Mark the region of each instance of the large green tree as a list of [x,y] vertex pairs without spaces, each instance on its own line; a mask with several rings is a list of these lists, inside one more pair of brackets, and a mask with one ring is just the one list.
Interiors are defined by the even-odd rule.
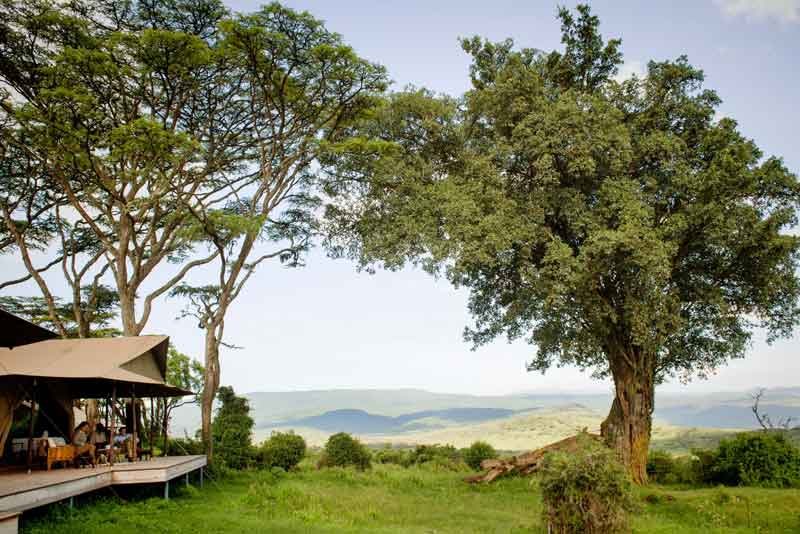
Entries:
[[[217,252],[189,258],[196,244],[183,228],[193,208],[221,202],[236,191],[237,179],[219,176],[237,169],[243,148],[240,138],[247,124],[242,106],[238,104],[238,82],[228,76],[223,57],[214,49],[216,24],[226,12],[217,0],[190,0],[166,3],[120,0],[82,0],[70,2],[2,0],[0,24],[0,80],[10,93],[0,104],[4,146],[12,146],[14,155],[30,160],[47,183],[44,188],[69,207],[69,215],[49,234],[66,227],[92,239],[86,261],[95,271],[63,269],[65,276],[89,276],[107,268],[119,299],[122,328],[126,335],[139,335],[147,323],[154,300],[181,281],[190,269],[212,261]],[[3,219],[23,257],[28,272],[36,281],[52,311],[52,293],[25,252],[31,232],[24,234],[18,213],[25,203],[10,204],[3,199]],[[165,277],[169,263],[180,263]],[[83,284],[73,283],[77,295]],[[61,252],[75,256],[65,246]]]
[[247,109],[247,172],[238,174],[247,184],[238,195],[219,205],[202,201],[193,211],[197,238],[208,239],[217,255],[214,283],[194,287],[187,284],[176,285],[171,294],[187,299],[187,315],[191,315],[205,332],[205,378],[202,402],[202,431],[208,454],[212,453],[211,425],[212,405],[220,379],[219,352],[223,344],[226,314],[258,266],[267,261],[279,261],[289,267],[300,266],[316,231],[319,208],[316,162],[324,148],[344,142],[350,134],[350,127],[373,108],[378,94],[384,91],[387,83],[385,69],[360,57],[342,39],[307,12],[298,12],[273,2],[250,14],[237,15],[220,23],[219,46],[228,68],[228,75],[240,80],[238,101]]
[[471,57],[472,88],[459,100],[437,97],[424,91],[397,93],[360,129],[361,139],[332,152],[327,164],[339,181],[332,181],[329,242],[335,254],[351,254],[367,266],[377,263],[393,269],[414,261],[470,290],[469,308],[475,320],[465,337],[479,346],[501,335],[525,339],[537,348],[529,368],[543,372],[554,365],[573,365],[613,379],[615,398],[601,429],[607,443],[617,449],[637,482],[645,483],[655,385],[669,377],[703,376],[730,359],[742,357],[756,328],[765,328],[770,340],[789,335],[799,319],[798,238],[792,234],[800,201],[800,183],[778,158],[766,156],[737,130],[736,121],[716,115],[720,97],[703,86],[703,73],[682,57],[674,61],[650,62],[645,75],[620,82],[613,79],[622,61],[619,40],[602,41],[597,18],[584,5],[576,13],[560,9],[564,49],[548,53],[472,38],[461,43]]

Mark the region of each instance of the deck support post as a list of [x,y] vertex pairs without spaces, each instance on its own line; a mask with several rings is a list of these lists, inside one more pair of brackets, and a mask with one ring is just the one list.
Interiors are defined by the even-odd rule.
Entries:
[[69,499],[69,508],[70,510],[74,509],[74,496],[71,496]]
[[165,500],[169,500],[169,487],[170,483],[168,479],[165,483],[164,488],[164,498]]
[[204,471],[202,467],[199,470],[199,484],[200,488],[203,488],[204,480]]
[[185,486],[189,486],[189,474],[188,471],[185,475]]
[[113,467],[115,458],[115,448],[116,444],[115,439],[115,427],[116,421],[115,422],[116,393],[116,382],[114,382],[112,386],[112,394],[110,412],[110,426],[107,430],[109,434],[108,443],[107,447],[109,452],[109,465]]

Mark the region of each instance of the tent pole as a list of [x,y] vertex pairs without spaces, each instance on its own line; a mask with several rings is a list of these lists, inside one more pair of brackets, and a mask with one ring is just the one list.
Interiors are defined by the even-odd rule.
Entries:
[[137,456],[137,414],[137,406],[135,389],[135,385],[132,385],[132,438],[133,442],[132,447],[132,460],[136,462]]
[[110,410],[110,418],[111,416],[110,426],[108,430],[110,435],[109,436],[109,462],[112,467],[114,463],[115,454],[114,451],[115,442],[114,444],[114,434],[115,416],[114,405],[116,402],[116,383],[114,382],[112,386],[112,396]]
[[152,396],[150,398],[150,414],[149,437],[149,448],[151,452],[151,459],[154,451],[154,425],[155,421],[154,412],[154,400]]
[[30,472],[33,456],[33,443],[34,423],[36,408],[37,381],[34,378],[31,399],[29,429],[29,435],[27,455],[27,467]]

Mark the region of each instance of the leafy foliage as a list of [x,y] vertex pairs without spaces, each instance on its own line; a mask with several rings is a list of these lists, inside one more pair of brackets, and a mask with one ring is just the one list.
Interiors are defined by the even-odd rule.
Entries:
[[236,395],[232,387],[224,386],[220,388],[217,396],[220,404],[212,424],[212,433],[216,458],[226,467],[234,469],[242,469],[248,466],[252,457],[252,431],[255,423],[250,415],[248,399]]
[[735,485],[773,487],[800,487],[800,449],[792,444],[781,431],[742,433],[731,439],[721,440],[712,465],[713,482],[728,485]]
[[325,446],[321,457],[318,464],[321,467],[340,467],[353,466],[361,470],[371,468],[371,455],[369,450],[357,439],[346,433],[338,433],[330,436]]
[[393,448],[390,445],[374,451],[372,457],[375,462],[379,464],[391,464],[403,466],[407,466],[410,465],[409,452],[401,449]]
[[666,452],[660,451],[651,451],[648,456],[647,467],[647,472],[648,476],[651,481],[663,484],[690,484],[695,485],[710,482],[710,480],[705,480],[704,473],[703,462],[699,457],[694,455],[674,456]]
[[497,452],[489,443],[482,441],[476,441],[463,451],[462,455],[465,462],[468,466],[474,470],[480,469],[481,463],[485,460],[497,458]]
[[[77,305],[81,318],[87,325],[86,337],[110,337],[120,335],[120,331],[110,325],[119,317],[119,297],[113,289],[104,285],[84,286],[81,290],[80,294],[82,298],[77,302],[67,302],[58,298],[54,298],[55,307],[58,319],[64,326],[68,337],[77,337],[81,334],[74,306]],[[12,313],[51,330],[57,330],[44,297],[19,297],[5,296],[0,298],[0,307]]]
[[669,377],[703,377],[730,359],[743,357],[755,328],[765,328],[769,339],[788,336],[800,318],[800,238],[792,233],[800,206],[800,183],[778,157],[766,157],[756,144],[739,133],[735,119],[717,116],[721,98],[704,85],[704,74],[685,58],[648,63],[646,75],[618,82],[613,77],[622,61],[619,40],[602,41],[598,20],[586,6],[579,6],[577,15],[561,8],[563,51],[516,50],[511,39],[495,44],[476,37],[461,42],[471,59],[472,88],[458,100],[417,89],[394,94],[356,130],[362,138],[331,152],[325,166],[338,180],[331,183],[328,245],[333,255],[355,257],[362,267],[398,269],[407,263],[419,264],[470,291],[468,307],[475,321],[464,334],[477,348],[501,336],[527,340],[536,349],[528,369],[543,372],[555,365],[573,365],[613,379],[618,393],[603,432],[643,482],[655,384]]
[[286,471],[295,468],[304,457],[306,450],[306,443],[303,437],[296,434],[290,431],[286,433],[278,432],[273,432],[269,439],[262,444],[259,449],[259,458],[261,466],[269,468],[275,467],[279,467]]
[[201,455],[205,453],[203,443],[199,440],[188,438],[170,438],[167,443],[166,453],[170,456],[195,455]]
[[544,518],[550,532],[563,533],[615,533],[629,531],[629,514],[634,508],[630,478],[613,451],[584,434],[579,436],[580,442],[575,453],[554,452],[547,454],[542,467],[540,483],[544,505]]

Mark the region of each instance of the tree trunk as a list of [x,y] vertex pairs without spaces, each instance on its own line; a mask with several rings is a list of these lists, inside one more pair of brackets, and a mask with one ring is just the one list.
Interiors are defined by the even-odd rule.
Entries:
[[120,312],[123,328],[123,336],[138,336],[135,314],[135,296],[132,296],[125,291],[120,290],[118,286],[119,303],[120,307]]
[[168,400],[164,398],[160,399],[163,403],[163,417],[162,421],[163,443],[163,447],[164,451],[163,456],[168,456],[168,447],[169,439],[168,435],[169,419],[170,415],[167,406]]
[[213,455],[213,444],[211,426],[213,403],[219,384],[220,377],[219,356],[219,341],[216,335],[216,329],[210,326],[206,330],[205,359],[205,364],[204,387],[201,401],[202,435],[208,461],[211,462]]
[[643,485],[647,483],[646,466],[651,434],[652,413],[654,406],[654,378],[652,370],[646,365],[641,365],[646,368],[637,372],[626,363],[614,360],[612,370],[616,393],[609,414],[601,426],[601,433],[607,445],[617,451],[623,464],[627,466],[635,484]]

